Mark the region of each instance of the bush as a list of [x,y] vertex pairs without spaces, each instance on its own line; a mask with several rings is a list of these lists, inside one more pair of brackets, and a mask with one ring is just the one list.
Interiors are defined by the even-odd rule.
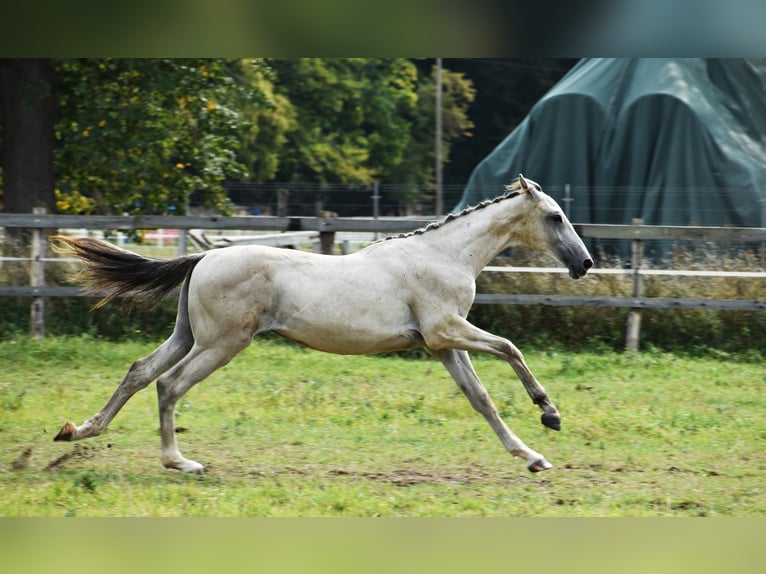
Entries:
[[[165,338],[172,332],[176,314],[177,300],[172,298],[163,301],[161,305],[150,313],[139,311],[132,311],[125,303],[117,302],[97,310],[90,309],[97,299],[85,298],[64,298],[46,298],[45,305],[45,330],[47,335],[56,336],[83,335],[117,341],[139,337],[154,340]],[[6,339],[21,334],[27,334],[30,330],[30,311],[31,297],[0,297],[0,339]]]
[[[538,305],[474,305],[469,317],[478,326],[514,341],[519,345],[558,346],[575,349],[607,348],[617,350],[624,349],[628,309],[604,307],[558,307]],[[739,353],[766,348],[766,318],[762,311],[738,311],[647,309],[642,311],[640,337],[642,346],[677,352],[704,353],[714,350],[730,353]],[[477,293],[494,293],[568,295],[627,297],[633,292],[630,275],[592,275],[575,282],[562,274],[484,272],[477,281]],[[748,278],[644,276],[643,296],[649,297],[763,300],[765,279]],[[664,269],[743,271],[763,271],[757,253],[749,250],[732,251],[705,245],[693,249],[677,248],[655,266]],[[497,265],[536,266],[551,266],[550,261],[525,251],[514,252],[513,259],[499,258]],[[598,266],[605,268],[622,268],[626,265],[617,258],[602,257]],[[652,261],[642,261],[642,268],[652,268]]]

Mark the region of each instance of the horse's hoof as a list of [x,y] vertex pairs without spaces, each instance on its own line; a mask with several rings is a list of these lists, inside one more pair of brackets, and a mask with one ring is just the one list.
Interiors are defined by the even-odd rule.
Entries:
[[58,434],[54,437],[53,441],[69,441],[73,440],[73,436],[76,430],[76,425],[68,421],[61,429]]
[[543,425],[556,431],[561,431],[561,421],[559,413],[543,413],[541,416],[541,421]]
[[194,474],[202,476],[206,475],[205,467],[201,464],[191,460],[185,459],[179,461],[162,462],[164,467],[170,470],[175,470],[189,474]]
[[530,472],[535,473],[550,469],[554,466],[543,457],[542,457],[528,463],[527,467]]
[[206,476],[206,470],[204,466],[200,465],[199,466],[191,468],[184,469],[182,472],[200,477]]

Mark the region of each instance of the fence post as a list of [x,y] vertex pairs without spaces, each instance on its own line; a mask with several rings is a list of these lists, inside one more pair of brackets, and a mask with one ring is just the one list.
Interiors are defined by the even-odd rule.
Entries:
[[288,189],[281,188],[277,190],[277,200],[276,215],[279,217],[284,217],[288,215],[289,193],[290,193]]
[[[379,187],[379,182],[375,179],[373,186],[373,194],[371,197],[373,201],[373,218],[377,220],[379,217],[380,208],[379,210],[380,201],[381,197]],[[378,240],[378,233],[377,230],[374,234],[374,240]]]
[[[179,236],[178,234],[177,250],[176,252],[177,256],[186,256],[188,249],[188,230],[184,228],[178,230]],[[188,200],[184,207],[184,214],[188,216],[190,210]]]
[[177,231],[179,232],[176,252],[177,256],[182,256],[186,255],[188,248],[188,238],[186,229],[181,229]]
[[[45,283],[45,263],[44,259],[46,250],[45,238],[46,239],[45,229],[37,227],[32,229],[30,272],[30,287],[42,287]],[[32,303],[30,313],[30,325],[32,338],[38,340],[44,338],[45,334],[45,306],[43,297],[34,297]],[[43,207],[37,207],[33,209],[33,215],[44,215],[48,211]]]
[[333,212],[325,211],[318,211],[319,225],[319,233],[320,253],[331,255],[334,253],[335,237],[335,231],[327,231],[323,230],[324,226],[322,220],[334,217],[338,215]]
[[[643,256],[643,241],[640,239],[633,239],[631,245],[632,292],[632,297],[639,298],[642,293],[642,277],[640,273],[640,269]],[[627,351],[638,351],[639,347],[640,328],[641,318],[641,309],[635,307],[630,309],[627,322],[626,341],[625,347]],[[643,225],[643,219],[637,218],[632,220],[632,225]]]

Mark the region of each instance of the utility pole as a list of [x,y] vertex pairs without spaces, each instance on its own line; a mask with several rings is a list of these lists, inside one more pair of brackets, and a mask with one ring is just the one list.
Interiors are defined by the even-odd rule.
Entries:
[[436,125],[435,134],[435,209],[437,217],[444,213],[442,179],[443,174],[442,169],[442,58],[436,58],[435,118]]

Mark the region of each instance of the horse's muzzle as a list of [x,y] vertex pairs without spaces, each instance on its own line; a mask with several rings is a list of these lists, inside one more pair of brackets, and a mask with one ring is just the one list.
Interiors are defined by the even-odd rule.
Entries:
[[569,274],[572,279],[578,279],[586,275],[588,271],[593,266],[593,262],[590,258],[586,258],[578,265],[573,264],[569,266]]

